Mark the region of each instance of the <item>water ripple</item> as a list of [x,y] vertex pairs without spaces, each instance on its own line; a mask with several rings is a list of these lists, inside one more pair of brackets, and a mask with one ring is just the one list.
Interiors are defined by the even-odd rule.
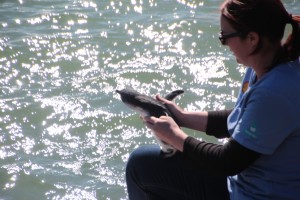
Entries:
[[[220,109],[233,106],[238,90],[243,68],[236,65],[235,61],[229,50],[224,49],[216,38],[219,30],[218,1],[177,0],[173,2],[167,1],[116,1],[108,0],[100,1],[92,0],[14,1],[2,0],[0,4],[0,129],[0,191],[2,199],[123,199],[127,198],[124,174],[126,162],[131,151],[141,145],[157,143],[150,131],[146,129],[136,113],[124,106],[115,90],[127,87],[135,88],[148,95],[165,94],[174,89],[184,89],[185,93],[175,101],[187,110],[197,110]],[[294,1],[286,4],[293,10],[299,4]],[[198,138],[197,133],[186,131]],[[214,142],[219,142],[209,138],[205,139]]]

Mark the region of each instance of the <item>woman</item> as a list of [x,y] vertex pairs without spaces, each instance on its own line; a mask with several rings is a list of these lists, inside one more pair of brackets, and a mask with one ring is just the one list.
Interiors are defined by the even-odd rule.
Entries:
[[[146,126],[154,131],[159,138],[179,150],[179,153],[172,157],[164,157],[159,148],[154,146],[140,147],[131,154],[127,165],[126,177],[129,199],[178,199],[182,200],[193,199],[197,200],[208,199],[224,200],[229,199],[239,200],[268,199],[276,200],[299,199],[300,195],[300,62],[300,17],[289,14],[279,0],[227,0],[222,4],[220,21],[221,31],[219,39],[223,45],[227,45],[235,56],[238,63],[248,66],[237,102],[232,110],[202,112],[192,112],[184,111],[172,102],[157,96],[158,100],[164,102],[176,117],[179,124],[177,125],[172,118],[164,116],[159,118],[151,117],[144,118]],[[181,130],[179,126],[193,129],[205,132],[218,138],[228,138],[228,142],[223,145],[213,144],[198,140],[189,136]],[[281,42],[286,24],[292,24],[292,32],[286,41],[282,44]]]

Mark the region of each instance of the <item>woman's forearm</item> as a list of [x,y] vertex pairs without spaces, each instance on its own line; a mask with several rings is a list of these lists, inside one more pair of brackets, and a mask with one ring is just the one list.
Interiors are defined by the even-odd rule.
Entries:
[[207,123],[208,119],[208,113],[206,112],[188,111],[183,111],[180,115],[179,117],[180,123],[181,126],[195,130],[201,131],[202,132],[206,132]]
[[184,111],[180,112],[179,117],[180,122],[180,126],[203,132],[205,132],[209,135],[214,136],[218,138],[223,138],[228,137],[230,136],[228,132],[227,125],[227,119],[232,110],[220,110],[218,111],[210,111],[206,112],[204,111],[200,112],[194,111],[190,112],[188,111]]

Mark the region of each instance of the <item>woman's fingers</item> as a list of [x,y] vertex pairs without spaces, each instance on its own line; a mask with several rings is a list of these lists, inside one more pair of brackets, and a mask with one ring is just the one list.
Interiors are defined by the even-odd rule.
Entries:
[[159,118],[158,118],[151,116],[146,116],[145,118],[144,116],[144,121],[147,127],[153,130],[155,130],[163,123],[167,122],[167,116],[162,116]]
[[152,116],[145,116],[143,119],[145,123],[148,128],[153,129],[153,125],[155,124],[157,118],[156,118]]
[[162,97],[158,94],[156,95],[156,99],[166,104],[168,104],[172,103],[172,102]]

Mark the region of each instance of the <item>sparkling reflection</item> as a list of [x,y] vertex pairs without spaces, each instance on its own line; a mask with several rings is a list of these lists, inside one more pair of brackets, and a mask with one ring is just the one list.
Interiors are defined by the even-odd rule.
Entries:
[[[3,199],[37,199],[127,199],[124,171],[128,157],[133,149],[145,144],[157,144],[151,133],[146,129],[136,113],[124,106],[115,90],[120,88],[131,87],[152,96],[158,93],[164,95],[172,90],[182,89],[186,92],[175,101],[186,110],[208,110],[232,107],[239,88],[239,82],[244,72],[244,68],[236,65],[235,61],[229,50],[223,48],[216,39],[219,30],[218,13],[219,2],[211,1],[181,0],[173,1],[142,1],[138,0],[124,1],[67,0],[43,1],[22,1],[1,1],[0,38],[0,157],[1,161],[0,174],[0,192]],[[288,5],[293,9],[300,6],[294,2]],[[199,137],[204,135],[188,131],[189,134]],[[223,143],[209,138],[199,138],[205,140]]]

